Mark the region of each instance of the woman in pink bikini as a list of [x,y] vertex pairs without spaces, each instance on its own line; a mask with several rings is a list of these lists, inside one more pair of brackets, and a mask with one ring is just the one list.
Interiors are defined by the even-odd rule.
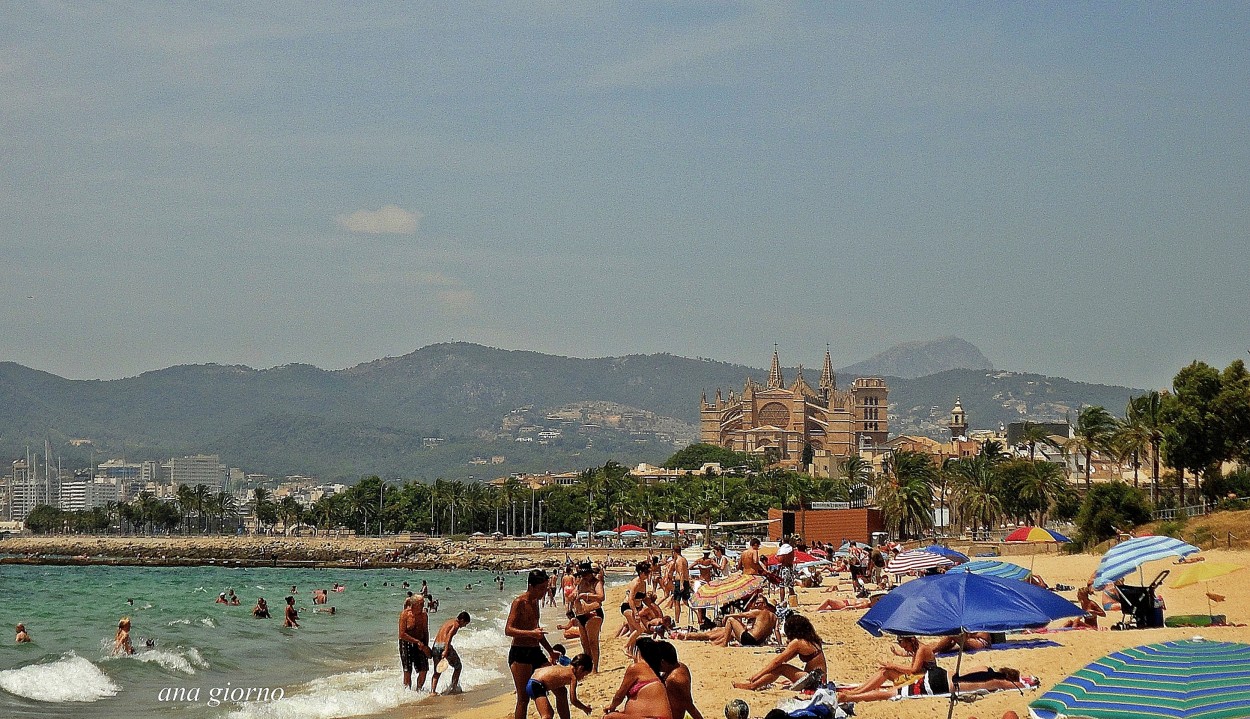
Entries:
[[[621,684],[609,705],[605,709],[605,719],[673,719],[665,685],[660,679],[661,655],[654,639],[645,636],[639,638],[635,645],[635,661],[626,668]],[[625,699],[629,699],[623,710],[616,709]]]

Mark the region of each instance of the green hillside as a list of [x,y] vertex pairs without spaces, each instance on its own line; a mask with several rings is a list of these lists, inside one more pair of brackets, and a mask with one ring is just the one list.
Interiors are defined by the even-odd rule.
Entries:
[[[455,343],[432,345],[400,357],[386,358],[333,372],[299,364],[261,370],[238,366],[196,365],[173,367],[119,380],[69,380],[11,363],[0,363],[0,458],[23,456],[27,445],[40,451],[46,437],[69,468],[85,466],[93,459],[91,447],[70,447],[69,439],[91,438],[97,460],[125,455],[129,460],[154,459],[195,452],[218,453],[228,465],[277,476],[299,473],[334,479],[376,473],[391,477],[493,477],[510,472],[578,469],[615,459],[623,463],[658,462],[695,437],[700,393],[740,391],[747,375],[763,382],[767,373],[759,368],[665,354],[581,359]],[[1084,404],[1102,404],[1118,414],[1134,390],[982,369],[954,369],[915,379],[889,378],[892,430],[940,436],[946,413],[958,395],[977,429],[1027,417],[1038,420],[1060,418]],[[535,442],[538,431],[559,435]],[[853,378],[839,374],[839,385],[846,386]]]

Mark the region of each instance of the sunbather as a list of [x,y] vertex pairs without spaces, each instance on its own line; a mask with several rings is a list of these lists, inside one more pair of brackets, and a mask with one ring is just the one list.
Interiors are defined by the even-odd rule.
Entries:
[[[745,690],[757,690],[783,677],[791,681],[792,687],[802,680],[814,675],[818,681],[823,681],[823,677],[827,675],[827,663],[822,641],[809,620],[804,616],[797,614],[791,614],[785,618],[784,631],[789,642],[782,652],[771,659],[756,673],[743,682],[735,682],[733,687]],[[796,656],[804,663],[802,668],[787,663]]]
[[[988,632],[971,632],[963,635],[963,651],[974,651],[988,649],[992,646],[992,638]],[[957,636],[946,636],[938,639],[931,646],[937,654],[955,651],[959,648],[960,643]]]
[[839,701],[872,701],[872,699],[860,699],[859,696],[874,693],[888,682],[898,689],[917,681],[923,681],[936,688],[946,685],[946,671],[938,665],[934,648],[920,642],[916,636],[899,636],[896,641],[898,648],[903,652],[903,656],[912,656],[912,662],[908,665],[903,665],[885,662],[879,664],[879,671],[863,683],[839,693]]

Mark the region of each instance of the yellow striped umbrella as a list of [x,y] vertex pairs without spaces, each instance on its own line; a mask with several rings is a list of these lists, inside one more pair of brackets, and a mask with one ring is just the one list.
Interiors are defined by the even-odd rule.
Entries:
[[696,609],[718,607],[731,602],[739,600],[760,590],[766,582],[766,578],[759,575],[748,575],[736,573],[721,579],[705,583],[699,586],[689,600],[689,606]]

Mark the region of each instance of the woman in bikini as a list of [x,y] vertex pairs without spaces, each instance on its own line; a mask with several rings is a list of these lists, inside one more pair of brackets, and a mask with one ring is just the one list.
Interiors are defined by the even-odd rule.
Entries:
[[[815,675],[816,681],[823,681],[823,677],[828,674],[827,665],[822,641],[809,620],[802,615],[790,614],[785,619],[784,630],[788,643],[782,652],[769,661],[756,673],[743,682],[735,682],[733,686],[738,689],[754,691],[770,684],[780,677],[784,677],[792,683],[792,688],[802,680]],[[803,664],[802,668],[787,663],[796,656]]]
[[[605,709],[605,719],[673,719],[666,688],[660,677],[662,658],[655,641],[648,637],[640,637],[635,645],[635,661],[626,668],[621,684],[609,705]],[[629,699],[622,711],[617,709],[625,699]]]
[[916,636],[899,636],[896,645],[907,655],[913,657],[910,665],[903,665],[886,662],[880,663],[878,673],[859,685],[839,693],[838,702],[871,701],[860,697],[877,692],[888,681],[897,689],[919,681],[926,681],[928,685],[936,690],[930,693],[946,693],[945,689],[936,692],[948,683],[946,671],[938,666],[935,652],[932,646],[922,644]]
[[603,569],[594,570],[589,562],[583,562],[575,575],[577,582],[573,599],[575,619],[579,626],[579,637],[583,650],[591,656],[594,664],[593,671],[597,673],[599,669],[600,647],[600,632],[604,619],[602,603],[605,599]]
[[[1036,688],[1040,682],[1036,677],[1022,676],[1018,670],[1011,668],[1004,668],[999,671],[985,665],[971,668],[951,682],[943,670],[940,677],[930,674],[909,683],[868,691],[856,692],[853,698],[845,701],[865,702],[890,700],[898,696],[927,696],[947,694],[954,690],[960,693],[984,691],[989,692],[1009,690],[1021,690]],[[844,701],[840,693],[838,701]]]

